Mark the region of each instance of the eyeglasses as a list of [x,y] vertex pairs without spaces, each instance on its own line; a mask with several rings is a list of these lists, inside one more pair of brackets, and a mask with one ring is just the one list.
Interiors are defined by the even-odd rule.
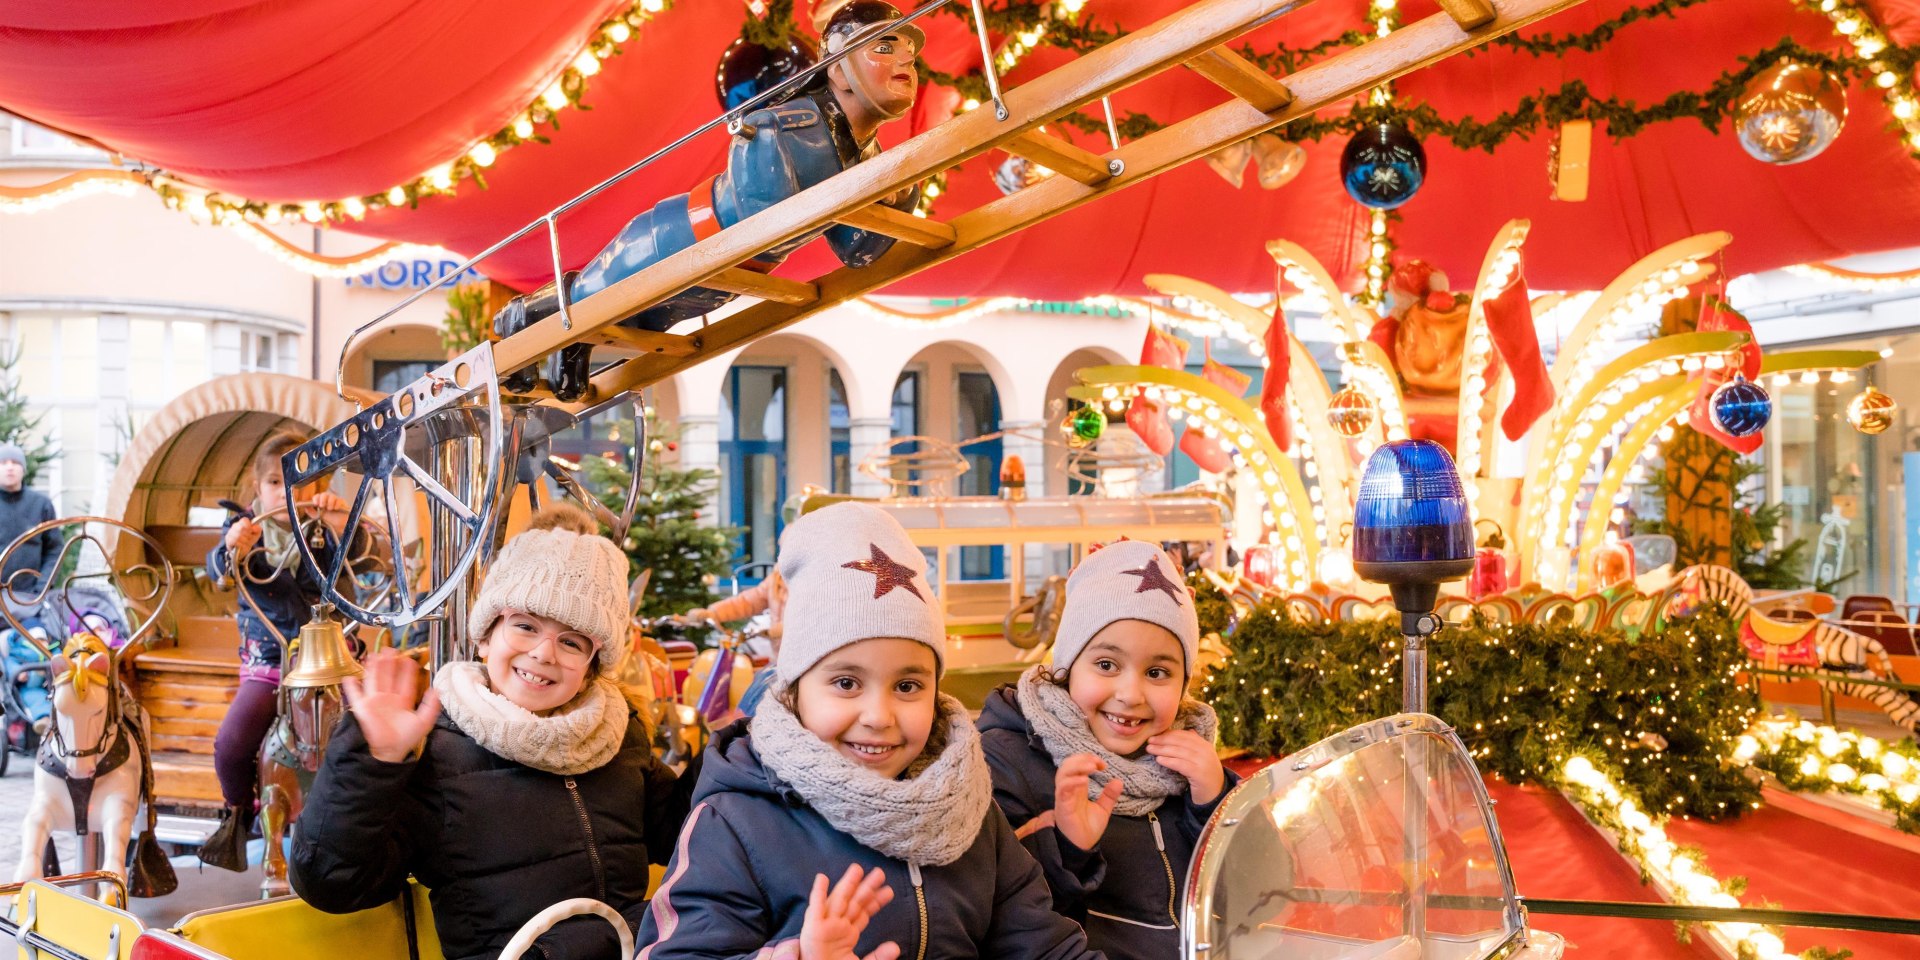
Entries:
[[508,616],[500,633],[500,638],[514,653],[528,653],[538,648],[548,639],[554,640],[555,657],[561,664],[572,667],[581,667],[592,661],[596,652],[596,643],[579,634],[569,631],[556,633],[545,632],[534,622],[522,616]]

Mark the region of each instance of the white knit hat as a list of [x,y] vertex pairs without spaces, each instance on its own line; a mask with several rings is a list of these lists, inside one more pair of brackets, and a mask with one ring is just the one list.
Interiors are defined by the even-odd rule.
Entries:
[[569,507],[548,507],[535,517],[531,528],[510,539],[495,558],[471,606],[468,623],[470,636],[477,642],[483,639],[503,610],[509,608],[556,620],[598,642],[598,660],[604,673],[617,669],[628,645],[628,559],[613,542],[595,532],[597,528],[585,514]]
[[1068,670],[1093,637],[1106,627],[1120,620],[1138,620],[1161,626],[1173,634],[1181,644],[1189,673],[1198,660],[1198,625],[1193,599],[1178,569],[1162,548],[1152,542],[1127,540],[1110,544],[1086,556],[1069,576],[1065,603],[1049,664],[1056,671]]
[[776,665],[777,678],[790,686],[822,659],[839,648],[867,639],[896,638],[920,641],[936,653],[936,672],[944,672],[945,626],[941,605],[924,576],[925,560],[899,523],[883,510],[866,503],[845,502],[814,511],[789,524],[782,535],[777,568],[787,588],[782,641]]

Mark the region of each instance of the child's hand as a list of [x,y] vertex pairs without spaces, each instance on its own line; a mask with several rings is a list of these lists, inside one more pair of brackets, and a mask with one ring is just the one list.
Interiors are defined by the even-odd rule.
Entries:
[[[877,868],[863,877],[863,868],[854,863],[829,892],[827,876],[816,874],[799,938],[801,960],[858,960],[855,952],[859,938],[872,915],[892,900],[893,890],[885,884],[884,872]],[[876,948],[863,960],[896,960],[900,952],[898,945],[890,940]]]
[[345,689],[350,707],[374,757],[384,762],[395,763],[406,761],[425,740],[439,713],[438,692],[430,688],[415,706],[418,675],[418,664],[389,649],[377,652],[366,661],[364,678],[345,680]]
[[[224,542],[230,557],[236,560],[244,559],[247,551],[259,540],[261,533],[259,522],[249,517],[239,517],[229,526],[224,537]],[[225,576],[227,571],[220,571],[220,576]]]
[[312,498],[312,508],[335,535],[339,534],[344,527],[351,504],[342,497],[329,491],[321,491]]
[[1106,769],[1105,762],[1090,754],[1075,754],[1062,762],[1056,772],[1056,788],[1054,808],[1056,828],[1067,841],[1084,852],[1093,850],[1107,827],[1113,810],[1124,789],[1118,778],[1109,780],[1096,798],[1089,799],[1091,773]]
[[1156,758],[1161,765],[1188,778],[1193,803],[1203,806],[1212,803],[1223,792],[1225,785],[1224,768],[1213,745],[1193,730],[1181,729],[1154,736],[1147,741],[1147,752]]

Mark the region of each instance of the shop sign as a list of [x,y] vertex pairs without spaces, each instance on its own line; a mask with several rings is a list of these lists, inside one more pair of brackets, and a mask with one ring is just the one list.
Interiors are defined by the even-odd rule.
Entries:
[[[449,259],[396,259],[383,264],[376,270],[356,276],[346,278],[345,282],[348,287],[362,287],[389,290],[426,288],[460,269],[461,262]],[[474,270],[469,269],[455,281],[449,285],[485,282],[485,278]]]

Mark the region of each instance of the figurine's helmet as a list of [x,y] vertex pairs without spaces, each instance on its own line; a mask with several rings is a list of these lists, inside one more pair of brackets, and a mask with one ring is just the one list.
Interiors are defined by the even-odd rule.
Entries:
[[890,3],[880,0],[850,0],[835,9],[821,31],[824,49],[828,55],[839,52],[860,39],[891,29],[910,38],[914,42],[916,51],[925,49],[925,34],[916,24],[905,24],[890,28],[884,25],[904,19],[904,15]]

